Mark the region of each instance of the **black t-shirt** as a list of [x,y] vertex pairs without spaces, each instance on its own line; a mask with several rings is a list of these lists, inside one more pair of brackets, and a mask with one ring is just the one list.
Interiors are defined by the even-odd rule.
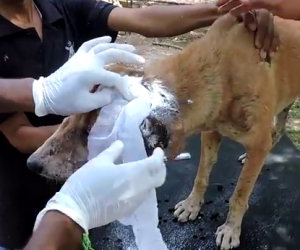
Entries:
[[[117,33],[107,27],[108,17],[114,6],[107,3],[90,0],[33,0],[42,16],[43,36],[42,42],[33,28],[22,29],[14,25],[0,15],[0,78],[19,78],[47,76],[57,69],[72,56],[84,41],[100,36],[109,35],[115,40]],[[45,205],[48,199],[58,190],[58,186],[29,171],[26,165],[26,160],[29,156],[20,153],[8,143],[4,135],[0,133],[0,246],[11,248],[20,248],[25,244],[31,234],[36,215]],[[31,113],[26,113],[27,117],[34,126],[50,125],[60,123],[63,118],[53,115],[40,118]],[[0,122],[4,121],[11,114],[0,114]]]

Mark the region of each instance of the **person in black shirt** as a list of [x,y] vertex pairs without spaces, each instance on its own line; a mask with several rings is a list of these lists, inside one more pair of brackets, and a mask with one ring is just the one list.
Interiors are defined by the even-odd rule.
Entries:
[[[153,6],[145,8],[135,9],[119,8],[107,3],[88,0],[0,0],[0,129],[0,148],[0,246],[11,248],[19,248],[24,246],[30,235],[36,215],[50,197],[57,191],[59,187],[32,173],[26,167],[27,156],[40,145],[54,132],[63,117],[52,115],[38,117],[33,113],[23,111],[31,111],[24,106],[24,110],[17,109],[7,101],[11,92],[1,92],[5,85],[20,86],[13,89],[16,92],[21,92],[24,86],[29,89],[33,80],[43,76],[47,77],[65,63],[85,41],[101,36],[111,36],[114,42],[118,31],[125,31],[136,32],[148,37],[174,36],[197,28],[209,25],[219,16],[217,7],[213,4],[199,4],[179,6]],[[264,11],[256,12],[255,20],[248,16],[244,19],[248,27],[257,33],[256,46],[264,50],[275,50],[277,38],[272,25],[272,16]],[[10,112],[21,111],[16,113]]]

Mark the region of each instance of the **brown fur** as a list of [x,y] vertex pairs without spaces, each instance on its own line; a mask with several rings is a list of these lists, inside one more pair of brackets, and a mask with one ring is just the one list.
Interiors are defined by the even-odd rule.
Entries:
[[[178,151],[182,146],[185,138],[193,134],[202,132],[202,140],[201,159],[198,172],[192,191],[186,200],[179,202],[176,206],[175,216],[182,222],[195,219],[200,211],[212,167],[217,159],[217,154],[222,136],[226,136],[242,144],[246,148],[247,157],[236,187],[230,201],[229,213],[226,221],[217,231],[217,244],[221,245],[221,249],[228,249],[238,246],[242,219],[248,207],[248,200],[264,162],[265,158],[274,144],[277,142],[284,127],[289,107],[300,93],[300,73],[299,69],[300,61],[300,23],[275,18],[276,24],[281,40],[280,49],[272,59],[271,64],[261,61],[258,53],[253,47],[253,34],[244,29],[243,25],[237,23],[231,16],[224,16],[215,22],[205,37],[192,43],[179,53],[148,65],[145,70],[145,78],[160,78],[168,88],[174,92],[179,102],[181,119],[173,125],[173,142],[176,137],[176,148],[172,151]],[[52,139],[65,136],[66,131],[62,126]],[[60,145],[67,148],[65,139]],[[50,142],[46,142],[44,148],[48,146]],[[79,126],[73,123],[73,127]],[[191,99],[192,103],[186,100]]]

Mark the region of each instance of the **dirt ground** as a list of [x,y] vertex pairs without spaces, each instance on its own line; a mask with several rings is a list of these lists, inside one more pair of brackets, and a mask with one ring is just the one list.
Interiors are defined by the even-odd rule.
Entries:
[[137,53],[143,55],[146,60],[156,59],[162,56],[170,55],[180,50],[190,42],[196,39],[198,39],[204,36],[207,30],[208,29],[200,29],[193,31],[186,34],[174,37],[168,38],[146,38],[142,36],[137,34],[123,33],[119,34],[118,39],[117,37],[117,42],[122,43],[128,43],[134,45],[137,49]]

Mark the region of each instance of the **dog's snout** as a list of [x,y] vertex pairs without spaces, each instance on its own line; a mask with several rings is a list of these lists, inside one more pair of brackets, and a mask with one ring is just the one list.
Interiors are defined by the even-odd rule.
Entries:
[[39,174],[43,171],[43,167],[40,162],[41,161],[39,161],[34,157],[29,157],[27,161],[27,165],[30,170],[38,174]]

